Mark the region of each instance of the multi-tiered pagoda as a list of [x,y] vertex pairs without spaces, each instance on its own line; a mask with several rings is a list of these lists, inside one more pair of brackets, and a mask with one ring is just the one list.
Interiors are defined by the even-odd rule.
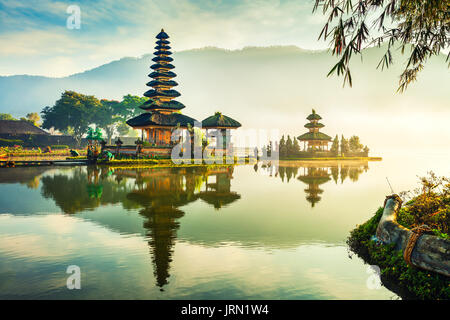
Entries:
[[304,150],[312,151],[321,150],[323,151],[328,149],[328,143],[333,139],[326,134],[318,131],[325,126],[319,122],[322,119],[321,116],[316,113],[313,108],[312,113],[306,118],[310,122],[304,125],[305,129],[306,127],[310,131],[296,138],[300,141],[304,142]]
[[147,112],[127,121],[127,124],[136,129],[142,129],[142,139],[158,146],[169,146],[171,143],[171,132],[176,127],[185,128],[189,125],[193,127],[196,120],[178,112],[186,106],[174,99],[180,96],[180,93],[172,88],[178,85],[173,79],[177,75],[172,71],[175,67],[171,63],[174,59],[170,57],[171,53],[167,33],[162,29],[160,33],[156,36],[157,40],[153,60],[155,63],[150,67],[153,71],[149,75],[153,80],[146,84],[152,88],[143,94],[150,99],[139,107]]

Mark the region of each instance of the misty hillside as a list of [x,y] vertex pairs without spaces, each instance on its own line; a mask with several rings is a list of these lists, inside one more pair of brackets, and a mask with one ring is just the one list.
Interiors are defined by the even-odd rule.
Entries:
[[[375,68],[382,53],[382,49],[370,49],[365,51],[363,65],[355,58],[353,70],[354,87],[342,89],[342,80],[335,77],[326,78],[326,75],[335,62],[335,58],[325,51],[308,51],[292,46],[284,47],[248,48],[232,51],[214,48],[197,49],[175,53],[173,57],[177,75],[178,89],[182,95],[179,100],[184,102],[193,113],[203,114],[205,110],[212,112],[217,109],[238,110],[242,107],[260,112],[262,108],[276,108],[280,111],[294,110],[300,105],[311,105],[323,109],[335,104],[337,99],[344,102],[350,99],[354,105],[363,104],[365,108],[384,108],[393,103],[401,65],[400,61],[391,69],[382,72]],[[145,84],[148,80],[147,76],[150,71],[152,55],[146,55],[140,58],[124,58],[85,72],[62,78],[51,78],[25,75],[0,77],[0,111],[22,116],[28,112],[40,111],[45,105],[53,105],[63,90],[73,90],[103,98],[118,99],[128,93],[142,95],[146,90]],[[420,76],[418,83],[412,85],[406,94],[401,95],[402,100],[413,99],[417,104],[417,99],[438,109],[443,107],[450,97],[448,88],[434,85],[448,80],[449,72],[441,58],[433,58],[425,70]],[[387,97],[391,100],[383,102]]]
[[[247,128],[278,128],[283,132],[303,130],[304,118],[314,106],[324,118],[325,130],[331,134],[344,132],[350,134],[367,129],[369,123],[360,122],[372,119],[375,113],[379,119],[371,130],[386,120],[393,124],[406,126],[409,120],[402,124],[401,119],[416,112],[445,112],[449,111],[450,91],[448,87],[449,72],[444,56],[432,58],[415,83],[403,94],[396,94],[398,80],[405,58],[394,52],[395,65],[386,71],[376,70],[378,62],[384,52],[382,48],[373,48],[365,50],[362,63],[359,57],[354,58],[352,71],[354,86],[342,88],[342,79],[335,76],[325,77],[337,60],[326,51],[307,51],[294,46],[275,47],[251,47],[233,51],[215,48],[207,48],[178,52],[173,54],[178,91],[183,95],[177,99],[187,106],[183,112],[200,120],[218,110],[239,120]],[[0,112],[6,112],[18,117],[30,112],[39,112],[45,106],[54,104],[64,90],[73,90],[103,98],[119,100],[124,94],[142,95],[147,89],[144,83],[148,82],[152,55],[147,55],[140,58],[124,58],[85,72],[62,78],[52,78],[33,76],[16,76],[0,77]],[[400,114],[396,121],[389,120],[394,112]]]

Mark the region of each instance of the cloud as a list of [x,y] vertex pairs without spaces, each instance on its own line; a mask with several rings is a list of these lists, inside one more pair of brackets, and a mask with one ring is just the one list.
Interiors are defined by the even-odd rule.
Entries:
[[[81,11],[81,30],[66,30],[67,8],[70,2],[45,0],[33,5],[13,0],[0,0],[0,13],[1,21],[0,42],[9,44],[0,48],[0,71],[3,75],[20,74],[38,74],[52,76],[64,76],[85,70],[125,56],[140,56],[153,51],[155,35],[163,26],[171,36],[174,51],[211,46],[232,49],[236,49],[248,46],[261,46],[295,44],[301,47],[314,49],[321,46],[316,40],[322,20],[310,19],[313,1],[280,0],[278,1],[260,0],[231,1],[151,0],[121,1],[103,0],[94,2],[88,1],[78,1]],[[29,56],[33,56],[33,65],[29,61]]]

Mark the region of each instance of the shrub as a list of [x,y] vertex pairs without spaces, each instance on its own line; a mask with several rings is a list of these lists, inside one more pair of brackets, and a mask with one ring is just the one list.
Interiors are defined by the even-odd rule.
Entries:
[[13,147],[17,145],[19,146],[23,144],[23,142],[22,140],[14,139],[4,139],[0,138],[0,146],[5,147]]
[[427,177],[420,177],[421,187],[412,192],[402,192],[401,195],[405,203],[398,215],[398,223],[408,228],[413,228],[425,224],[437,235],[442,237],[447,238],[450,231],[450,179],[443,177],[437,177],[433,172],[429,172]]
[[62,149],[69,149],[69,146],[65,145],[52,145],[51,148],[55,150]]

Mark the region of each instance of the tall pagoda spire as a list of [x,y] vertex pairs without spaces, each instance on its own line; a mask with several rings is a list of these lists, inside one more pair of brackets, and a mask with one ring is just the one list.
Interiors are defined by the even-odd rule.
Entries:
[[154,64],[149,67],[153,70],[148,76],[154,80],[147,83],[147,86],[153,88],[144,93],[144,96],[151,98],[143,104],[140,108],[148,111],[152,110],[171,113],[171,112],[183,109],[185,106],[180,102],[173,100],[181,95],[180,93],[172,88],[179,84],[171,79],[177,76],[172,70],[176,67],[170,63],[174,60],[169,56],[172,55],[170,44],[168,40],[169,36],[162,28],[161,32],[156,35],[157,40],[154,54],[155,56],[152,60]]

